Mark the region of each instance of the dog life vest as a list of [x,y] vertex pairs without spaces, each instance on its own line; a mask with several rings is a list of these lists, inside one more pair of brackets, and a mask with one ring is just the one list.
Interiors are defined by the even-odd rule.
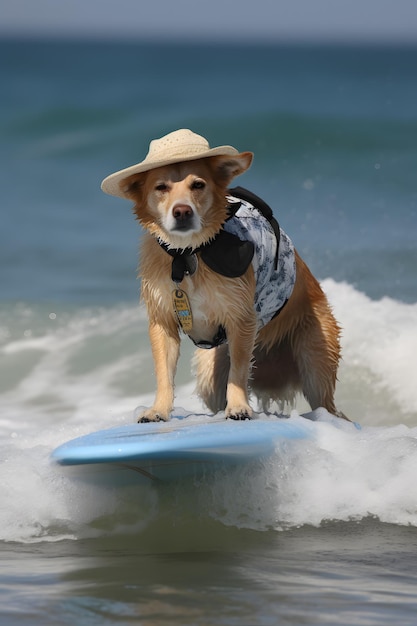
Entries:
[[291,240],[280,227],[272,215],[272,210],[266,205],[270,212],[270,217],[261,212],[261,205],[256,203],[257,197],[253,197],[252,203],[245,199],[249,197],[238,188],[231,191],[232,196],[227,199],[234,202],[237,195],[241,204],[237,211],[224,225],[224,229],[242,239],[250,240],[254,245],[254,253],[252,261],[256,283],[254,304],[258,323],[258,330],[268,323],[272,318],[276,316],[291,296],[295,282],[296,272],[294,247]]
[[[223,228],[212,241],[196,250],[173,250],[159,240],[160,245],[173,257],[172,272],[172,279],[177,283],[181,282],[185,274],[192,275],[196,269],[195,252],[199,253],[202,260],[214,271],[222,275],[232,278],[242,276],[252,262],[256,282],[254,304],[259,330],[278,314],[291,296],[295,282],[296,275],[294,247],[290,239],[281,228],[273,216],[272,210],[264,201],[245,189],[237,187],[230,190],[228,197],[230,216],[224,224]],[[219,327],[218,332],[211,342],[204,341],[195,342],[198,347],[205,348],[216,347],[227,340],[224,327]]]

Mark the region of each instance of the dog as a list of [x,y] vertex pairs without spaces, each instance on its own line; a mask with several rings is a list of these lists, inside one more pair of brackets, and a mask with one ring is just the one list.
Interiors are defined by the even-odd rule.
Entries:
[[[198,393],[211,412],[225,411],[226,417],[236,420],[250,419],[253,414],[248,395],[255,395],[265,411],[273,400],[281,404],[293,401],[297,393],[302,392],[312,409],[323,407],[333,414],[348,419],[335,408],[334,395],[340,351],[340,330],[322,289],[283,231],[275,229],[251,203],[234,197],[229,189],[231,181],[250,167],[253,157],[251,152],[240,152],[231,146],[210,147],[206,139],[185,128],[151,142],[148,155],[142,162],[110,175],[102,183],[102,189],[107,193],[134,201],[133,211],[144,230],[140,259],[141,294],[147,308],[150,340],[154,362],[157,386],[154,404],[139,417],[140,422],[169,421],[174,401],[174,379],[179,355],[181,333],[187,334],[197,346],[194,361]],[[247,240],[245,224],[252,221],[257,229],[262,220],[266,225],[266,240],[263,234],[264,258],[257,262],[256,255],[263,246]],[[257,281],[259,273],[274,256],[277,266],[268,273],[263,296],[259,298]],[[258,311],[268,298],[270,310],[263,314]],[[281,300],[273,311],[275,295],[280,292]],[[237,223],[238,235],[229,224]],[[242,209],[247,219],[238,216]]]

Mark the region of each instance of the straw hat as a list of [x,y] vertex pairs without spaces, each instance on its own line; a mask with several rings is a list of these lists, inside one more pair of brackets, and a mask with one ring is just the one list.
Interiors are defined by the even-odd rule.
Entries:
[[101,188],[104,192],[114,196],[125,197],[120,185],[123,180],[133,174],[147,171],[159,167],[173,163],[194,160],[211,156],[222,155],[236,155],[240,152],[231,146],[222,146],[214,148],[210,148],[208,141],[203,137],[187,129],[180,129],[163,136],[162,138],[151,141],[148,153],[145,159],[139,163],[111,174],[102,181]]

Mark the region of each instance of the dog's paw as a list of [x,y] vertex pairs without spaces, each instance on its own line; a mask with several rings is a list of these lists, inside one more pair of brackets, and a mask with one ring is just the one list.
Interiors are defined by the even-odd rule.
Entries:
[[226,409],[226,419],[232,419],[237,421],[250,420],[252,417],[252,411],[250,407],[239,406],[234,408]]
[[163,421],[158,414],[155,417],[143,416],[138,419],[138,423],[152,423]]
[[246,412],[239,412],[237,413],[232,413],[226,416],[227,419],[232,419],[236,421],[239,421],[248,420],[252,419],[251,415]]
[[169,415],[166,416],[159,412],[153,409],[148,409],[143,412],[138,418],[138,423],[147,423],[154,422],[169,421]]

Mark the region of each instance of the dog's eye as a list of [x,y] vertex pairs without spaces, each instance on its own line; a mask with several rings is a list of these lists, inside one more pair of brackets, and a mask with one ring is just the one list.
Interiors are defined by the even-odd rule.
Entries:
[[203,180],[202,180],[196,179],[198,180],[194,180],[191,186],[192,189],[196,189],[197,190],[205,188],[206,184]]
[[158,183],[155,188],[157,191],[164,192],[168,190],[168,188],[167,184],[163,183]]

